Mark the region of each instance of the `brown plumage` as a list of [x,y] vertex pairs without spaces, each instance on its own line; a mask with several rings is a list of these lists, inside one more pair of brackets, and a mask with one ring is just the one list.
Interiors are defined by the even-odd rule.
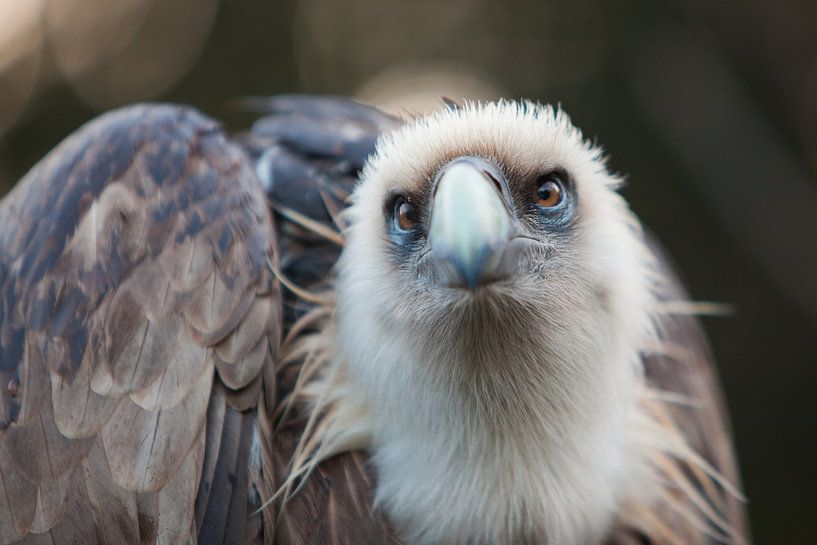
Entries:
[[[1,390],[2,402],[0,537],[1,542],[51,540],[57,543],[185,543],[190,536],[208,525],[204,515],[216,506],[224,512],[235,499],[238,511],[229,522],[240,534],[245,528],[248,470],[246,462],[252,419],[241,412],[256,405],[263,381],[272,381],[271,365],[280,340],[281,293],[266,264],[276,259],[272,221],[250,163],[239,147],[227,140],[218,126],[190,109],[143,105],[104,116],[78,131],[33,169],[4,201],[0,220],[2,267],[2,382],[15,385]],[[214,472],[232,473],[235,482],[219,488]]]
[[[365,451],[352,439],[332,457],[322,454],[320,429],[345,416],[315,388],[326,381],[334,306],[333,266],[343,247],[346,201],[380,133],[398,128],[401,122],[375,110],[340,100],[285,97],[253,103],[265,113],[249,133],[230,140],[219,126],[192,109],[173,106],[137,106],[102,116],[67,139],[27,175],[0,205],[0,481],[0,543],[215,543],[338,544],[399,543],[392,523],[372,504],[377,476]],[[710,354],[696,320],[686,312],[667,311],[655,350],[643,353],[643,369],[651,392],[671,392],[641,399],[644,414],[682,439],[680,450],[653,452],[663,483],[650,502],[622,505],[606,543],[737,543],[745,533],[741,502],[728,489],[738,481],[726,420]],[[670,303],[687,299],[674,279],[665,283],[661,297]],[[292,468],[309,470],[293,479]],[[661,272],[672,278],[664,259]]]

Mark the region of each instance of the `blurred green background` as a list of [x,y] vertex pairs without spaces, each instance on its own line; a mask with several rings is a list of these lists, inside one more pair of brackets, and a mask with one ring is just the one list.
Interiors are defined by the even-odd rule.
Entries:
[[291,92],[347,94],[406,115],[438,106],[440,97],[524,97],[561,104],[584,131],[608,150],[613,170],[627,173],[626,195],[636,212],[670,249],[695,299],[734,304],[734,316],[705,319],[728,397],[756,543],[817,544],[817,129],[817,3],[812,0],[685,0],[556,1],[418,0],[0,0],[0,192],[5,193],[32,165],[75,128],[101,111],[136,101],[155,100],[190,103],[239,131],[252,119],[229,105],[234,97]]

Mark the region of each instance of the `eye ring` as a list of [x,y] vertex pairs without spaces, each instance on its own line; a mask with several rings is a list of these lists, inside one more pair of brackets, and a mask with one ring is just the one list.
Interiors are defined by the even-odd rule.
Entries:
[[554,173],[540,177],[536,192],[536,205],[542,209],[551,209],[559,207],[565,200],[565,190],[564,185],[560,177]]
[[413,230],[419,222],[417,211],[413,204],[411,204],[407,198],[401,195],[395,199],[393,207],[393,214],[395,227],[402,232],[407,232]]

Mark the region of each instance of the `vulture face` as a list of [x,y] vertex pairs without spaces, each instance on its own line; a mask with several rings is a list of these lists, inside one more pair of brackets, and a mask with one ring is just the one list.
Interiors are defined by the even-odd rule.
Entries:
[[365,170],[350,213],[352,226],[342,261],[339,288],[342,309],[351,310],[359,300],[377,315],[379,325],[415,338],[464,328],[442,345],[456,341],[485,343],[485,339],[467,337],[489,324],[505,329],[509,319],[516,329],[535,324],[540,331],[525,331],[518,341],[532,346],[548,336],[552,347],[555,335],[582,336],[592,322],[595,336],[606,331],[621,333],[638,321],[646,303],[645,256],[634,219],[615,189],[619,181],[607,173],[599,151],[586,144],[563,113],[530,104],[498,103],[442,112],[414,123],[381,141],[377,154]]
[[399,188],[390,193],[385,205],[387,235],[393,245],[394,262],[402,268],[416,270],[418,279],[431,289],[464,289],[473,292],[496,282],[513,283],[516,276],[541,277],[544,271],[541,266],[560,238],[565,236],[574,219],[576,195],[568,173],[559,167],[543,167],[520,173],[515,172],[506,159],[465,155],[451,160],[440,166],[421,189]]
[[[411,528],[416,542],[455,542],[463,536],[493,542],[537,540],[547,528],[555,542],[584,542],[607,523],[620,478],[636,463],[625,454],[628,419],[634,406],[639,346],[651,323],[650,258],[641,241],[638,224],[615,189],[619,180],[607,173],[599,151],[585,142],[564,113],[542,106],[501,102],[442,112],[414,122],[382,140],[365,170],[349,211],[350,226],[339,269],[336,344],[370,413],[380,481],[377,496],[399,525]],[[487,535],[469,535],[464,528],[486,514],[473,505],[462,508],[462,527],[447,533],[434,526],[434,509],[446,509],[444,501],[504,493],[511,512],[498,513]],[[509,520],[544,511],[554,520],[530,519],[532,527],[520,532]],[[507,464],[526,470],[508,473]]]

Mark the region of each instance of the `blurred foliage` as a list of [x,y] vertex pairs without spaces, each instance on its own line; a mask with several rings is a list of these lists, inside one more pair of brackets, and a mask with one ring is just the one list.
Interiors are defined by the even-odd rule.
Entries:
[[423,0],[0,0],[0,188],[3,192],[73,129],[103,110],[138,100],[163,100],[193,104],[238,131],[252,119],[230,105],[234,97],[289,92],[349,94],[404,114],[426,110],[438,104],[438,97],[523,97],[562,104],[587,135],[605,144],[614,170],[628,173],[627,199],[677,260],[694,298],[735,304],[735,316],[706,320],[729,399],[756,543],[817,543],[817,408],[812,391],[817,381],[817,4],[812,0],[721,0],[615,0],[537,1]]

